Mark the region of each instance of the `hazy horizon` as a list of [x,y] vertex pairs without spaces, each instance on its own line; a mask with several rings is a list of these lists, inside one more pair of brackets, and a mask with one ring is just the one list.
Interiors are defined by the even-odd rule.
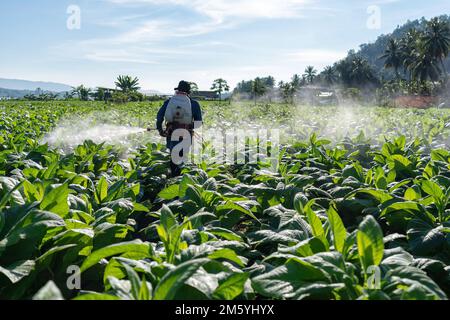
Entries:
[[348,1],[339,4],[330,0],[245,0],[241,1],[225,0],[188,1],[184,0],[112,0],[68,1],[47,0],[37,1],[26,0],[21,2],[5,1],[0,2],[0,24],[3,42],[9,44],[2,47],[2,58],[0,62],[0,78],[18,79],[61,83],[73,86],[84,84],[90,87],[114,85],[114,79],[121,73],[139,77],[142,90],[155,90],[166,93],[171,91],[180,79],[197,82],[201,90],[208,90],[213,80],[219,77],[226,79],[233,88],[240,80],[247,80],[253,77],[271,75],[278,80],[287,80],[295,73],[302,73],[307,65],[313,65],[319,70],[345,56],[350,49],[358,49],[360,44],[375,41],[378,36],[391,32],[400,24],[423,17],[430,18],[450,11],[450,2],[442,0],[431,0],[425,3],[417,0],[409,1],[405,9],[406,0]]

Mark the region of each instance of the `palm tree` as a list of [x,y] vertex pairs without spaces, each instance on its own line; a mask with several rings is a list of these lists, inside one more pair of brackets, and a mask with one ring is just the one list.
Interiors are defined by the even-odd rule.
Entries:
[[309,84],[312,84],[317,75],[317,70],[312,66],[307,66],[307,68],[305,70],[304,76]]
[[193,93],[197,93],[199,91],[199,87],[198,87],[197,83],[193,82],[190,82],[191,88],[191,92]]
[[131,76],[125,75],[127,76],[119,76],[116,81],[115,84],[119,89],[125,93],[130,93],[138,91],[140,88],[139,84],[139,80],[137,77],[133,78]]
[[306,86],[308,83],[307,76],[304,74],[303,73],[300,83],[301,88],[302,86]]
[[275,86],[276,81],[274,77],[273,76],[269,76],[265,78],[264,79],[265,85],[269,88],[274,88]]
[[58,96],[58,94],[50,92],[49,92],[45,94],[46,99],[51,100],[56,100]]
[[211,89],[212,90],[218,94],[220,102],[222,99],[222,93],[227,92],[231,89],[230,88],[226,80],[219,78],[214,81],[212,86]]
[[105,96],[106,98],[106,90],[103,88],[97,88],[96,92],[93,94],[95,99],[98,101],[106,101]]
[[284,83],[282,80],[279,84],[279,87],[281,95],[286,103],[291,103],[293,102],[293,98],[295,91],[295,89],[291,83]]
[[413,62],[409,67],[411,71],[412,77],[413,79],[418,81],[425,82],[429,79],[429,80],[433,81],[438,79],[441,72],[439,68],[437,59],[429,54],[423,47],[419,53],[416,56]]
[[418,54],[417,50],[422,46],[422,42],[423,34],[416,29],[412,28],[407,32],[405,36],[400,42],[400,51],[402,55],[403,65],[405,72],[409,71],[409,78],[412,79],[412,72],[410,67],[414,62]]
[[399,68],[402,66],[403,60],[403,55],[398,41],[392,38],[389,41],[387,48],[384,53],[380,58],[385,60],[384,68],[389,69],[389,68],[393,68],[395,72],[396,78],[398,81],[400,78]]
[[321,76],[324,81],[329,85],[331,86],[332,85],[338,80],[338,76],[336,73],[336,69],[331,66],[327,66],[322,72]]
[[73,98],[74,93],[73,91],[71,92],[65,91],[67,92],[64,92],[63,98],[64,100],[68,100]]
[[72,93],[78,96],[79,99],[83,101],[88,101],[89,99],[89,97],[92,92],[93,91],[89,88],[86,88],[84,85],[80,85],[80,86],[73,88]]
[[446,70],[444,62],[444,59],[448,57],[450,48],[450,26],[448,22],[437,18],[433,18],[428,22],[427,27],[425,33],[423,37],[424,47],[427,54],[436,59],[439,60],[442,68],[442,73],[446,76]]
[[359,56],[356,56],[351,63],[351,68],[350,75],[352,83],[355,84],[362,85],[376,81],[376,77],[374,71],[370,65],[367,60]]
[[291,80],[291,85],[294,90],[298,90],[300,88],[301,84],[301,78],[298,74],[294,74]]
[[257,102],[257,98],[262,96],[267,92],[267,88],[266,87],[261,79],[262,78],[257,77],[253,82],[252,80],[252,94],[254,98],[255,104],[255,106]]

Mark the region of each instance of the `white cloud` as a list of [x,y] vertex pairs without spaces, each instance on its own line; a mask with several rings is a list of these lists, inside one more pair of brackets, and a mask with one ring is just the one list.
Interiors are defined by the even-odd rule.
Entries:
[[83,57],[88,60],[94,61],[107,62],[121,62],[128,63],[149,64],[153,64],[157,62],[150,60],[146,59],[143,55],[130,54],[127,50],[120,49],[118,50],[97,50],[94,52],[86,52]]
[[176,6],[180,6],[191,9],[216,21],[222,22],[230,18],[290,18],[299,17],[302,9],[308,4],[315,2],[317,0],[226,0],[105,0],[112,3],[126,5],[164,5],[168,4]]
[[232,27],[233,23],[219,23],[215,21],[200,22],[188,25],[181,25],[175,21],[169,20],[164,20],[154,20],[142,22],[139,26],[135,27],[129,31],[123,33],[115,37],[103,40],[112,43],[122,44],[123,43],[133,43],[152,42],[164,40],[168,40],[174,38],[193,37],[209,33],[219,28],[225,28]]
[[[127,43],[158,40],[165,39],[172,37],[189,37],[201,35],[214,32],[221,29],[232,28],[245,21],[253,19],[296,18],[300,17],[301,11],[306,5],[318,0],[205,0],[103,0],[118,5],[156,6],[169,5],[193,11],[207,19],[202,19],[198,22],[180,24],[178,20],[160,19],[156,19],[144,21],[139,25],[117,37],[109,40],[112,41]],[[119,21],[127,22],[124,19]]]
[[[216,31],[235,27],[242,22],[254,19],[293,18],[298,17],[305,5],[317,0],[187,0],[103,0],[117,5],[128,6],[153,6],[159,8],[163,6],[179,6],[185,10],[192,10],[201,16],[194,23],[181,23],[173,18],[159,18],[153,19],[143,16],[138,23],[129,17],[139,18],[139,15],[122,17],[109,22],[109,27],[116,27],[122,24],[124,31],[114,36],[81,41],[77,46],[79,52],[76,56],[94,61],[117,62],[154,63],[148,60],[148,48],[164,50],[174,47],[170,44],[171,39],[194,37],[211,33]],[[124,45],[128,46],[126,51],[121,49]],[[159,57],[151,57],[156,60]]]
[[147,21],[129,31],[122,33],[115,37],[104,39],[102,41],[107,43],[116,44],[137,43],[156,41],[166,38],[172,35],[173,29],[169,28],[170,24],[168,21],[158,20]]
[[143,14],[134,14],[136,15],[131,15],[119,17],[116,17],[113,19],[110,17],[94,22],[97,25],[103,27],[120,27],[129,23],[133,21],[140,20],[147,17],[147,15]]

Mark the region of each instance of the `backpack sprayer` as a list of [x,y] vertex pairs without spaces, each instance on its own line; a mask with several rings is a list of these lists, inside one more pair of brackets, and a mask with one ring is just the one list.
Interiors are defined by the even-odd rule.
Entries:
[[[164,117],[168,125],[165,134],[161,136],[166,136],[170,135],[173,129],[185,129],[189,130],[196,139],[201,143],[203,143],[201,136],[193,130],[192,125],[193,116],[191,99],[186,95],[177,94],[169,100],[166,109]],[[147,132],[158,131],[158,129],[152,128],[147,128]]]

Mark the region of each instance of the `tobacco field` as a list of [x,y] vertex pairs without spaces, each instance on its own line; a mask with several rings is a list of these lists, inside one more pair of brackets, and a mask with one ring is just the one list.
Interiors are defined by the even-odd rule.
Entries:
[[204,103],[205,126],[231,128],[239,124],[279,127],[283,131],[277,173],[267,170],[266,164],[215,164],[207,156],[199,164],[186,166],[181,177],[173,178],[169,175],[169,157],[162,140],[149,133],[128,136],[126,143],[98,143],[88,139],[68,149],[44,143],[44,137],[56,129],[63,120],[76,121],[90,115],[99,123],[135,127],[153,125],[160,103],[132,103],[117,105],[89,102],[0,102],[0,299],[151,300],[291,300],[315,299],[332,300],[447,300],[450,294],[450,111],[443,109],[416,110],[367,107],[315,107],[274,104],[232,104]]

